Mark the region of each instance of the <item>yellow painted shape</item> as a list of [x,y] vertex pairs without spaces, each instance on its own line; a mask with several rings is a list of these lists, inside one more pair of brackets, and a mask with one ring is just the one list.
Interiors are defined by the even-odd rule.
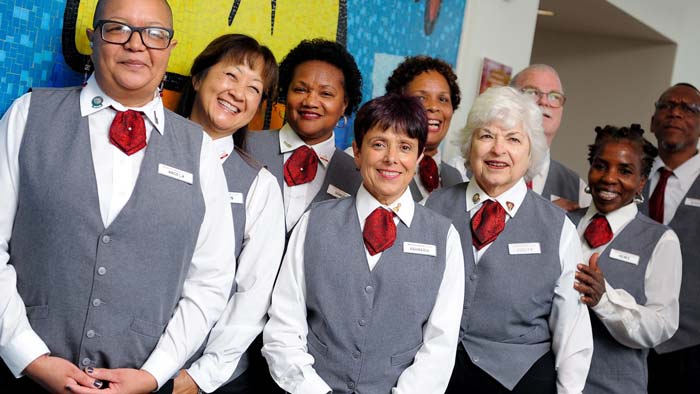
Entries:
[[[174,39],[179,42],[171,55],[168,71],[183,75],[188,75],[193,60],[211,41],[222,34],[233,33],[243,33],[251,36],[270,48],[279,62],[295,46],[302,40],[320,37],[332,40],[336,39],[339,7],[338,0],[277,0],[276,7],[274,34],[270,35],[271,13],[271,1],[255,0],[242,0],[232,25],[228,27],[228,18],[235,0],[216,0],[198,1],[174,0],[170,2],[174,17]],[[76,46],[80,53],[87,54],[91,52],[84,29],[91,26],[96,0],[80,0],[76,32]]]

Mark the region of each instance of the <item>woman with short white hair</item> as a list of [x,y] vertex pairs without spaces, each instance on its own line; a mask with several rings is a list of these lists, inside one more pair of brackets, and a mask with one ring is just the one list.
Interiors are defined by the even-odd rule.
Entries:
[[536,173],[544,158],[547,146],[541,122],[541,112],[533,100],[509,86],[490,89],[476,99],[469,114],[462,141],[466,165],[472,174],[471,181],[437,191],[429,197],[425,205],[452,219],[461,237],[465,264],[465,299],[455,366],[447,393],[580,393],[585,383],[592,353],[591,327],[587,310],[573,286],[577,264],[583,262],[576,229],[562,210],[528,189],[524,180],[526,173]]

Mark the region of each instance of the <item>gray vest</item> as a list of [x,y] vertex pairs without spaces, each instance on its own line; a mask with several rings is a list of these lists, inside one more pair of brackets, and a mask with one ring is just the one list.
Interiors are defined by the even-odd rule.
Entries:
[[[324,181],[320,190],[312,201],[317,202],[337,198],[327,192],[329,185],[333,185],[350,195],[354,196],[363,181],[355,164],[353,158],[336,148],[334,153],[328,165]],[[265,166],[277,179],[281,190],[284,190],[284,155],[281,151],[279,144],[279,130],[272,130],[268,131],[252,132],[247,133],[247,150],[254,158],[262,162]],[[287,229],[288,236],[292,229]]]
[[[556,284],[561,274],[559,248],[562,226],[566,217],[563,211],[529,190],[516,216],[508,221],[503,231],[484,254],[477,266],[474,261],[469,214],[465,211],[467,182],[432,193],[425,205],[450,218],[460,234],[465,259],[465,299],[460,334],[460,341],[474,363],[507,388],[511,390],[538,359],[551,349],[551,338],[548,321],[550,315]],[[509,255],[509,243],[539,242],[541,254]]]
[[[679,327],[673,337],[655,348],[660,353],[666,353],[682,349],[700,344],[700,208],[691,206],[685,204],[685,198],[691,198],[700,199],[700,177],[698,177],[682,200],[674,216],[668,225],[677,233],[680,243],[683,263],[682,270],[682,278],[679,302]],[[638,205],[641,212],[648,215],[648,202]],[[644,190],[646,201],[650,199],[649,183],[647,183]]]
[[[450,224],[449,220],[417,204],[410,229],[401,220],[397,226],[397,238],[393,246],[384,251],[373,271],[369,270],[354,197],[314,204],[311,209],[304,248],[304,259],[309,352],[315,358],[314,368],[335,393],[389,394],[403,371],[411,365],[423,341],[423,327],[432,312],[445,269],[446,240]],[[437,257],[403,253],[403,242],[418,242],[436,246]]]
[[[444,188],[452,186],[463,182],[464,181],[460,172],[455,168],[451,166],[443,161],[441,161],[440,166],[440,186]],[[424,198],[414,178],[409,185],[413,199],[417,202],[422,201]]]
[[543,190],[541,195],[549,201],[552,194],[572,201],[579,202],[579,192],[580,178],[577,173],[558,162],[552,159],[550,162],[550,166]]
[[[199,178],[199,162],[202,139],[201,128],[169,111],[165,112],[165,135],[154,130],[151,134],[135,187],[126,205],[106,229],[102,223],[91,151],[87,117],[81,117],[79,106],[80,88],[62,89],[35,89],[32,94],[26,127],[19,154],[20,181],[18,206],[10,244],[10,262],[17,271],[17,289],[27,307],[27,314],[32,327],[56,356],[69,360],[81,367],[140,368],[155,347],[178,302],[198,236],[205,209]],[[160,163],[191,173],[193,177],[192,185],[157,173]]]
[[[646,305],[644,279],[649,261],[660,238],[669,228],[639,213],[601,253],[598,263],[607,281],[613,288],[623,289],[633,296],[639,305]],[[647,392],[647,360],[648,349],[633,349],[619,343],[610,333],[594,312],[590,314],[593,332],[594,351],[584,393],[589,394],[627,394]],[[612,248],[639,256],[639,261],[636,265],[613,259],[609,256]],[[577,226],[586,211],[585,208],[569,213],[569,216]]]
[[[257,163],[246,153],[235,148],[230,155],[222,165],[225,173],[229,193],[241,193],[243,198],[241,203],[232,203],[231,206],[235,236],[234,244],[237,263],[241,252],[246,223],[246,203],[251,185],[257,176],[262,166]],[[250,363],[249,359],[250,355],[248,350],[242,354],[236,369],[229,380],[230,381],[236,378],[246,371]],[[208,337],[199,349],[184,366],[188,368],[203,355],[205,349],[208,341]],[[229,301],[236,291],[236,282],[234,281],[229,297]]]

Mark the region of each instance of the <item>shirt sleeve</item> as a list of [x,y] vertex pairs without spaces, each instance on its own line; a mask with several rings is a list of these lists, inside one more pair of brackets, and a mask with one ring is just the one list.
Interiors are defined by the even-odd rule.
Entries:
[[293,230],[273,293],[271,306],[268,312],[269,320],[263,331],[264,346],[262,352],[267,361],[272,377],[279,386],[291,394],[322,394],[331,393],[331,388],[317,373],[313,368],[314,358],[308,353],[307,340],[308,329],[306,312],[304,266],[304,245],[309,215],[307,211],[301,218]]
[[425,393],[441,393],[446,390],[454,365],[464,300],[464,264],[461,244],[459,236],[455,228],[451,224],[447,237],[446,264],[444,274],[432,312],[423,330],[423,344],[416,354],[413,364],[402,372],[398,380],[396,387],[392,389],[392,394]]
[[281,261],[285,243],[285,233],[284,210],[280,189],[275,177],[263,168],[251,185],[246,200],[246,223],[242,249],[238,259],[235,279],[236,283],[236,291],[230,299],[222,316],[212,329],[203,355],[187,371],[201,389],[206,392],[212,392],[229,381],[237,366],[241,356],[250,345],[257,335],[261,333],[266,321],[273,286]]
[[583,263],[580,241],[576,229],[569,219],[565,218],[562,230],[559,249],[562,271],[556,286],[549,322],[550,330],[552,334],[552,350],[555,355],[555,367],[557,371],[557,390],[559,394],[581,393],[584,387],[590,366],[593,349],[592,332],[587,306],[579,300],[579,294],[573,287],[577,264]]
[[200,178],[205,207],[205,211],[192,259],[183,287],[181,297],[165,330],[154,350],[141,368],[156,377],[159,388],[169,379],[175,375],[178,370],[199,347],[215,321],[223,312],[232,286],[236,263],[234,249],[230,245],[234,235],[231,212],[223,169],[212,148],[212,141],[206,134],[202,133],[203,140],[200,158]]
[[10,263],[9,246],[18,202],[19,182],[19,152],[28,114],[31,97],[31,92],[16,100],[5,114],[0,121],[0,188],[2,195],[2,204],[0,204],[0,356],[15,377],[22,377],[22,371],[39,356],[50,353],[48,347],[32,329],[27,318],[25,305],[17,290],[17,278],[15,269]]
[[624,290],[612,288],[609,283],[605,283],[606,291],[596,306],[592,308],[613,337],[623,345],[633,348],[651,348],[669,339],[677,329],[679,321],[679,295],[681,282],[682,260],[679,240],[674,231],[669,229],[661,237],[655,247],[646,269],[644,287],[647,300],[645,305],[638,305],[634,297]]

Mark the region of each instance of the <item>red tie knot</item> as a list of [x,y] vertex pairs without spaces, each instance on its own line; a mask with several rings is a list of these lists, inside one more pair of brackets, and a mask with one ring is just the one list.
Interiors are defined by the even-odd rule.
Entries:
[[363,233],[363,237],[365,245],[369,253],[373,256],[389,248],[394,244],[396,237],[396,226],[393,219],[394,213],[379,206],[366,218]]
[[284,165],[284,178],[287,185],[292,186],[308,183],[312,181],[315,177],[317,172],[319,160],[315,151],[311,148],[305,145],[303,145],[295,150]]
[[110,127],[109,135],[109,139],[111,143],[122,151],[127,155],[131,155],[143,149],[146,145],[146,134],[144,118],[141,112],[130,110],[125,111],[118,111]]
[[595,214],[584,232],[584,238],[591,248],[596,248],[609,242],[613,238],[613,233],[606,217],[600,214]]
[[497,201],[487,200],[471,219],[472,237],[472,244],[479,250],[494,241],[500,233],[505,227],[505,217],[506,213],[502,206]]
[[429,193],[438,188],[440,184],[440,179],[437,165],[434,159],[431,156],[425,155],[419,164],[419,175],[421,182],[428,192]]

